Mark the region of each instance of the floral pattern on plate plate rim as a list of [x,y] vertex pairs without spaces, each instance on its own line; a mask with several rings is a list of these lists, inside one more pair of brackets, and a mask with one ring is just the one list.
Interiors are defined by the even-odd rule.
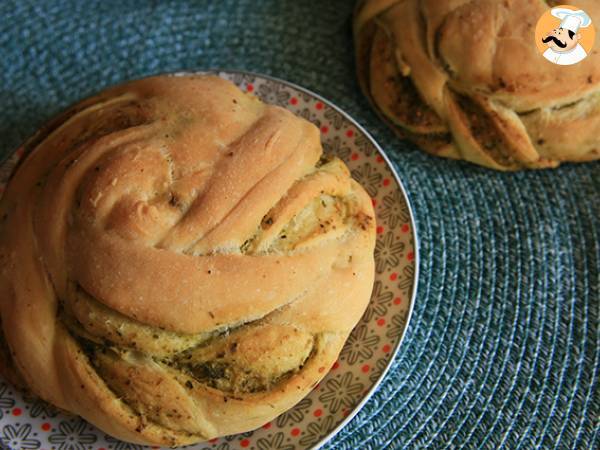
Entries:
[[[381,381],[399,348],[412,311],[418,271],[416,236],[409,201],[388,159],[370,136],[348,116],[329,102],[304,89],[281,80],[245,72],[215,71],[219,76],[231,80],[243,90],[256,95],[266,102],[284,107],[312,122],[320,129],[325,153],[337,155],[349,166],[353,178],[362,184],[371,197],[376,211],[377,235],[375,251],[376,271],[372,297],[364,315],[351,334],[339,357],[326,376],[311,393],[293,408],[255,431],[220,438],[187,447],[196,450],[297,450],[320,447],[357,413]],[[82,419],[61,413],[41,400],[25,396],[5,382],[0,381],[0,442],[11,449],[96,450],[132,450],[156,448],[125,443],[108,436]],[[0,166],[0,193],[24,152],[22,146]]]

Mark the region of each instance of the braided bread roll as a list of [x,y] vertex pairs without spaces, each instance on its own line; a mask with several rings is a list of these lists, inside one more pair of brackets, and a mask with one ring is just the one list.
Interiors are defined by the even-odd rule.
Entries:
[[314,125],[279,107],[266,105],[226,81],[213,76],[151,77],[108,90],[74,107],[29,144],[36,148],[17,170],[0,203],[0,312],[4,336],[1,372],[50,403],[82,416],[106,432],[128,442],[176,446],[257,428],[297,403],[319,382],[335,361],[347,337],[368,304],[374,276],[374,214],[369,196],[349,175],[347,167],[338,159],[323,160],[319,131]]
[[[537,19],[549,8],[545,2],[536,0],[364,0],[358,4],[354,22],[358,77],[363,91],[381,116],[399,135],[410,139],[432,154],[465,160],[499,170],[554,167],[565,161],[588,161],[600,158],[600,41],[596,39],[595,49],[580,63],[570,66],[558,66],[547,61],[537,50],[534,37]],[[600,19],[600,3],[596,0],[560,0],[560,4],[576,4],[591,16]]]

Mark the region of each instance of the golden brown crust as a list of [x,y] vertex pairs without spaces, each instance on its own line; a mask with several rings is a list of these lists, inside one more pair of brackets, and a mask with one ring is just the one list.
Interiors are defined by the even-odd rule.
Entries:
[[22,379],[29,390],[57,406],[80,415],[108,433],[130,442],[175,446],[256,428],[294,405],[312,389],[331,367],[348,335],[367,305],[373,281],[374,213],[369,196],[350,177],[347,167],[336,159],[316,167],[322,152],[317,127],[281,108],[265,105],[228,82],[213,76],[153,77],[113,88],[74,107],[27,144],[34,149],[16,171],[0,203],[0,313],[6,345],[0,346],[3,375]]
[[[354,24],[358,77],[362,89],[382,117],[400,136],[411,139],[433,154],[466,160],[500,170],[553,167],[565,161],[585,161],[600,158],[600,138],[596,131],[600,117],[597,98],[600,94],[600,38],[596,38],[595,47],[585,60],[572,66],[558,66],[548,62],[538,53],[533,37],[537,19],[546,11],[548,5],[536,0],[366,0],[358,3]],[[593,0],[575,2],[594,17],[600,16],[600,4]],[[441,136],[450,136],[448,142]]]

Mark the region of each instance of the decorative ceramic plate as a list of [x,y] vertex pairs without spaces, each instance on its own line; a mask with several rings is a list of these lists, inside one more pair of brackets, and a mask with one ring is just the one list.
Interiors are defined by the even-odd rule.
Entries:
[[[220,76],[232,81],[242,89],[259,97],[265,102],[282,106],[309,120],[320,128],[325,153],[338,155],[349,167],[353,178],[362,184],[374,201],[377,224],[377,238],[375,250],[376,276],[370,304],[346,343],[338,360],[320,384],[292,409],[255,431],[221,438],[187,447],[196,450],[297,450],[318,448],[334,436],[363,406],[385,375],[399,347],[412,312],[418,271],[417,242],[412,215],[406,194],[387,157],[365,130],[338,108],[317,95],[299,87],[277,79],[242,72],[215,72]],[[106,435],[80,418],[64,414],[42,401],[25,397],[8,384],[0,381],[0,438],[3,446],[10,449],[81,450],[133,450],[159,447],[146,447],[124,443]],[[25,150],[21,147],[0,167],[0,191],[5,184]]]

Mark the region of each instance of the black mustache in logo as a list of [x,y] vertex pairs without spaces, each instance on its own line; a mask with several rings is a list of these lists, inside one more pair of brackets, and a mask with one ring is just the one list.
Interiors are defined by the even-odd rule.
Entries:
[[544,43],[548,43],[546,42],[553,41],[558,47],[563,48],[564,48],[568,45],[557,38],[554,36],[548,36],[542,39],[543,44]]

